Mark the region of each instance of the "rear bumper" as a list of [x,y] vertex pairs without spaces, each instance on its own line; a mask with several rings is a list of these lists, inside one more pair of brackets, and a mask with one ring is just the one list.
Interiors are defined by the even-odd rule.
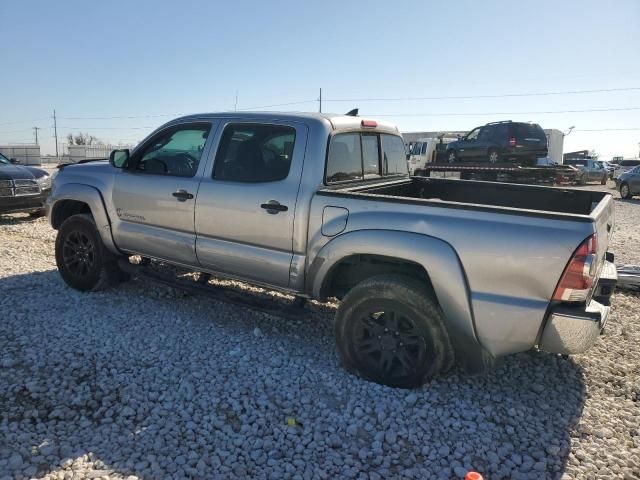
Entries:
[[507,156],[512,157],[539,158],[548,156],[548,151],[546,148],[542,148],[538,149],[520,146],[521,147],[507,147],[505,152]]
[[561,305],[553,308],[550,312],[539,342],[539,348],[547,352],[563,354],[575,354],[584,352],[593,345],[605,326],[607,321],[610,309],[609,300],[614,291],[617,280],[617,272],[613,263],[606,261],[592,300],[585,306],[573,307]]
[[50,189],[42,191],[39,195],[34,195],[11,197],[4,197],[0,198],[0,213],[24,212],[35,211],[39,210],[45,207],[46,201],[51,191]]

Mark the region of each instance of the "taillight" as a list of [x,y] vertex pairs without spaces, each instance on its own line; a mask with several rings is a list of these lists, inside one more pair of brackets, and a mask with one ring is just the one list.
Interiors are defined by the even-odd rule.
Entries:
[[516,146],[516,139],[515,137],[511,137],[509,141],[509,145],[513,147],[514,146]]
[[565,270],[553,295],[553,300],[567,302],[582,302],[586,301],[595,281],[597,265],[596,259],[597,249],[597,240],[595,234],[585,240],[574,253]]

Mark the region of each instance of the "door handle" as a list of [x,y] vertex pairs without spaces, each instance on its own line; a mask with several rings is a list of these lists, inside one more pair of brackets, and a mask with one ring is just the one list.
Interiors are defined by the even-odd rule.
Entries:
[[193,199],[194,195],[190,193],[183,189],[176,190],[178,191],[172,193],[172,196],[176,197],[179,201],[185,201],[188,199]]
[[274,200],[271,200],[266,203],[261,204],[261,208],[265,209],[270,214],[276,214],[280,212],[283,212],[288,210],[287,206],[283,205],[278,202]]

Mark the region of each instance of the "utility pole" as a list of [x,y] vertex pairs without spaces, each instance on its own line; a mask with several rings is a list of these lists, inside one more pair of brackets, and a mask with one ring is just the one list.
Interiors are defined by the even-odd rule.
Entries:
[[35,142],[37,146],[38,144],[38,130],[42,129],[39,127],[33,127],[33,129],[35,133]]
[[56,112],[54,108],[53,112],[54,128],[55,143],[56,159],[58,156],[58,142],[57,129],[57,125]]
[[236,90],[235,98],[234,111],[237,111],[238,95],[238,90]]
[[319,91],[319,112],[322,113],[322,88],[320,88]]

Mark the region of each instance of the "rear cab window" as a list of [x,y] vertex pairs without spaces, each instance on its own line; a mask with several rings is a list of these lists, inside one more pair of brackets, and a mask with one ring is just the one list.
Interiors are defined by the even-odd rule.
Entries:
[[325,179],[326,184],[374,179],[386,176],[408,175],[408,169],[405,146],[401,137],[391,134],[362,132],[336,133],[331,139],[327,159]]

